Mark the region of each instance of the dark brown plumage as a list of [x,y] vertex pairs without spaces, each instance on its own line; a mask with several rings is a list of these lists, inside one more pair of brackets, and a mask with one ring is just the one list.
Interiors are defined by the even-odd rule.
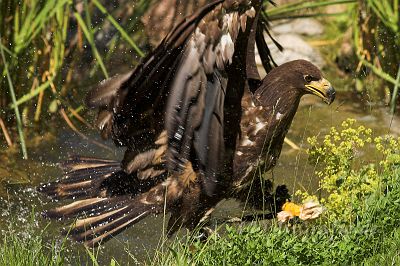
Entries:
[[99,109],[98,126],[104,138],[111,137],[117,145],[128,147],[121,163],[106,160],[80,157],[72,158],[61,165],[67,172],[65,178],[39,187],[40,191],[57,200],[74,199],[72,203],[46,212],[46,216],[53,218],[78,218],[70,231],[71,238],[89,245],[94,245],[111,237],[150,214],[161,213],[165,207],[171,215],[168,226],[170,235],[182,226],[193,229],[207,212],[223,199],[232,197],[250,203],[256,208],[272,204],[271,184],[261,187],[257,169],[261,166],[266,172],[275,165],[280,153],[284,139],[298,106],[301,96],[308,93],[315,94],[329,103],[334,100],[334,91],[315,66],[304,60],[293,61],[272,69],[261,82],[256,69],[253,46],[258,45],[265,66],[269,71],[272,65],[268,47],[260,40],[266,27],[260,19],[261,1],[239,0],[217,0],[210,3],[177,25],[156,49],[132,72],[115,77],[102,83],[88,94],[87,106]]
[[154,47],[160,44],[164,37],[172,30],[175,25],[188,15],[192,14],[198,9],[202,7],[210,1],[207,0],[157,0],[159,1],[154,1],[154,3],[144,15],[141,19],[145,27],[145,32],[149,40],[149,43]]

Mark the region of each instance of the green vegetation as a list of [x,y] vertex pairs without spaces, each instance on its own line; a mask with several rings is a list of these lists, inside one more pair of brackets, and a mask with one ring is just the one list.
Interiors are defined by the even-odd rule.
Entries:
[[[342,128],[333,128],[322,139],[315,137],[309,139],[309,161],[315,168],[321,185],[317,191],[300,190],[296,193],[297,199],[304,200],[311,198],[318,199],[325,208],[323,215],[315,221],[305,222],[295,219],[289,224],[268,223],[260,222],[238,226],[224,226],[222,235],[213,234],[205,244],[189,238],[158,251],[154,259],[149,259],[148,264],[163,265],[248,265],[252,264],[279,265],[339,264],[392,265],[400,264],[400,140],[391,136],[375,137],[370,129],[356,125],[355,121],[349,120],[343,123]],[[30,135],[35,123],[61,117],[73,130],[78,131],[75,121],[87,124],[84,109],[80,102],[82,93],[75,85],[87,82],[88,77],[97,80],[110,76],[109,63],[123,56],[125,65],[134,66],[145,51],[146,43],[142,36],[140,19],[152,2],[147,0],[136,0],[135,5],[122,14],[120,10],[130,5],[125,1],[119,1],[120,6],[115,9],[107,7],[107,1],[85,0],[77,4],[71,0],[50,1],[34,0],[29,1],[1,0],[0,5],[0,108],[1,144],[4,133],[9,146],[13,146],[13,139],[18,137],[23,157],[28,158],[26,138]],[[324,49],[338,51],[345,34],[349,33],[349,42],[352,47],[348,78],[354,80],[359,91],[380,94],[389,92],[391,110],[393,114],[399,105],[398,92],[400,85],[400,6],[398,0],[314,0],[292,2],[275,8],[268,4],[267,15],[272,20],[291,18],[316,17],[337,28],[328,41],[334,40],[333,44],[327,45]],[[45,240],[44,234],[28,228],[25,234],[16,234],[17,229],[11,227],[1,232],[0,251],[0,265],[58,265],[82,263],[82,259],[71,255],[65,248],[65,238],[61,242]],[[85,264],[100,265],[97,250],[89,250],[83,255]],[[345,8],[336,13],[327,14],[324,8],[341,3]],[[364,153],[376,154],[374,161],[364,159]],[[109,265],[126,265],[121,261],[111,260]],[[108,40],[98,40],[106,34],[112,35]],[[12,137],[7,138],[7,127]],[[330,68],[335,65],[331,59]]]
[[[127,31],[141,33],[138,29],[141,14],[146,10],[150,1],[137,1],[134,9],[126,13],[135,19],[122,18],[125,23],[123,28],[98,0],[83,1],[76,5],[72,0],[52,1],[26,1],[6,0],[0,2],[0,69],[2,73],[0,77],[0,84],[9,90],[0,90],[0,122],[4,124],[1,128],[7,139],[8,145],[12,146],[13,132],[7,134],[5,125],[9,127],[16,123],[24,159],[27,155],[23,128],[32,127],[36,123],[53,117],[58,114],[71,128],[76,129],[70,118],[85,122],[79,113],[83,108],[80,102],[79,92],[73,88],[74,76],[80,79],[84,76],[90,76],[102,74],[105,78],[109,76],[105,60],[110,59],[112,53],[116,50],[120,53],[133,49],[131,64],[135,62],[135,53],[139,56],[144,55],[137,42],[138,34],[129,35]],[[112,32],[113,27],[116,31],[110,39],[100,43],[95,43],[95,38],[107,31]],[[128,4],[121,1],[121,6]],[[102,51],[98,48],[100,44]]]
[[391,93],[391,99],[390,103],[392,113],[394,113],[397,102],[398,93],[398,89],[400,85],[400,55],[398,52],[400,48],[400,16],[399,18],[400,6],[398,0],[366,0],[368,1],[359,0],[357,6],[352,10],[353,30],[354,43],[356,51],[356,54],[361,64],[374,73],[378,77],[385,81]]
[[[13,146],[14,133],[13,126],[17,129],[23,156],[28,157],[23,135],[29,134],[25,128],[32,128],[35,123],[57,117],[65,121],[74,131],[79,129],[74,122],[81,122],[86,125],[84,108],[81,104],[82,93],[74,85],[78,83],[81,88],[83,77],[93,77],[97,80],[110,75],[107,65],[128,52],[132,56],[124,56],[124,64],[133,67],[144,53],[141,48],[146,47],[140,20],[151,4],[151,1],[139,0],[133,1],[119,1],[117,6],[112,6],[105,1],[93,0],[85,0],[76,5],[70,0],[56,1],[27,1],[5,0],[0,3],[0,49],[3,55],[0,59],[1,72],[0,83],[4,89],[0,91],[0,124],[5,124],[1,128],[5,135],[9,146]],[[367,80],[369,84],[377,76],[383,81],[374,83],[373,90],[391,92],[391,110],[395,111],[400,78],[399,57],[400,44],[398,0],[313,0],[311,1],[294,1],[275,7],[265,0],[267,15],[272,20],[291,18],[313,17],[322,18],[329,23],[341,23],[341,29],[352,28],[352,42],[354,59],[350,68],[357,73],[358,84],[361,90],[370,90],[369,86],[362,85],[366,75],[375,74]],[[327,14],[325,7],[340,4],[346,7],[339,12]]]
[[[400,7],[398,0],[314,0],[310,1],[297,1],[293,2],[267,10],[268,17],[273,20],[279,19],[313,17],[322,18],[326,22],[326,17],[330,16],[334,23],[341,24],[342,32],[336,32],[340,34],[334,38],[340,39],[340,35],[344,36],[347,29],[351,29],[351,42],[353,50],[352,55],[344,55],[355,57],[351,61],[352,66],[345,66],[351,69],[357,76],[359,90],[370,90],[367,92],[372,92],[376,90],[382,95],[387,89],[390,94],[390,104],[391,112],[394,113],[398,102],[398,92],[400,85],[400,53],[397,52],[400,50]],[[340,12],[327,14],[323,8],[338,4],[347,4],[345,9]],[[377,76],[381,82],[375,84],[371,90],[362,85],[365,80],[369,83]],[[339,48],[341,44],[336,42]]]
[[0,233],[2,239],[0,242],[0,265],[20,266],[41,265],[48,265],[53,266],[60,265],[64,265],[66,261],[65,254],[65,239],[60,242],[53,241],[47,244],[42,235],[46,232],[47,227],[39,234],[34,230],[35,212],[36,211],[32,210],[32,215],[28,218],[30,222],[24,228],[23,232],[17,232],[18,228],[18,223],[15,217],[10,217],[8,228],[4,228]]
[[[161,256],[160,264],[231,265],[248,265],[253,264],[276,265],[304,265],[359,264],[364,262],[372,264],[379,261],[391,264],[392,260],[399,261],[397,248],[400,244],[400,231],[398,227],[400,218],[400,157],[399,152],[400,140],[390,136],[371,138],[372,131],[361,126],[354,127],[355,120],[346,120],[340,130],[333,128],[320,144],[316,138],[310,138],[310,162],[317,166],[316,174],[321,177],[319,196],[311,195],[303,191],[298,192],[305,201],[310,197],[317,197],[326,209],[322,217],[312,222],[302,222],[298,220],[289,225],[274,224],[267,227],[257,224],[243,226],[238,228],[226,227],[227,232],[222,238],[214,235],[205,243],[195,242],[183,245],[179,244],[171,248],[170,254]],[[369,149],[373,149],[377,154],[377,161],[366,163],[361,155]]]
[[[157,265],[249,265],[253,264],[274,265],[329,265],[333,264],[358,265],[362,263],[369,265],[380,263],[387,265],[400,262],[398,250],[400,246],[400,231],[399,227],[400,213],[400,139],[391,136],[373,137],[373,131],[362,126],[356,126],[355,120],[344,121],[341,128],[332,128],[329,134],[320,139],[315,137],[310,138],[309,160],[316,168],[316,174],[321,178],[320,187],[315,196],[303,190],[297,193],[304,201],[311,197],[317,198],[324,205],[325,211],[321,217],[313,221],[305,222],[295,219],[289,224],[279,224],[275,222],[267,225],[261,221],[236,227],[226,225],[222,237],[215,233],[204,243],[191,239],[176,242],[162,252],[160,251],[147,263]],[[11,233],[7,233],[0,247],[0,261],[23,261],[28,265],[44,262],[59,265],[66,261],[76,260],[65,253],[62,246],[43,243],[42,236],[32,236],[28,239],[16,237]],[[88,251],[86,256],[89,263],[94,265],[98,264],[96,251]],[[366,162],[363,155],[367,152],[376,152],[376,160]],[[117,261],[112,260],[110,265],[118,265]]]
[[16,235],[11,233],[7,233],[4,237],[0,246],[0,265],[20,266],[41,265],[64,265],[65,259],[62,251],[58,251],[54,243],[49,246],[48,248],[48,244],[44,242],[41,236],[36,236],[34,235],[28,238],[19,237]]
[[[0,235],[2,239],[0,243],[0,266],[25,266],[40,265],[59,266],[68,264],[77,265],[99,265],[97,258],[98,254],[88,249],[86,253],[81,257],[68,251],[66,245],[67,241],[66,237],[49,242],[44,237],[48,228],[45,228],[38,234],[33,225],[34,223],[34,217],[32,217],[30,223],[26,227],[24,232],[16,233],[15,225],[10,225],[8,229],[1,232]],[[109,266],[119,265],[112,259],[111,259]]]

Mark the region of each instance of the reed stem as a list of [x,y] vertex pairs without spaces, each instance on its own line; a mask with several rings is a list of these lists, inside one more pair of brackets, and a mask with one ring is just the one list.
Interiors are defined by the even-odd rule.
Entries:
[[[8,64],[5,57],[3,47],[4,46],[0,45],[0,51],[4,65],[5,70],[9,86],[9,89],[11,97],[14,107],[14,111],[17,123],[17,127],[19,135],[20,142],[23,155],[23,159],[28,159],[28,155],[24,137],[23,126],[20,114],[19,109],[16,103],[16,97],[15,93],[10,74],[8,68]],[[2,38],[1,33],[0,35],[0,41]]]

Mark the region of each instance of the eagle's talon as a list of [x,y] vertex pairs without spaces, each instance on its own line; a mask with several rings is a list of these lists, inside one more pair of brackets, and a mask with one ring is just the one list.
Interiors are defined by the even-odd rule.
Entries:
[[198,241],[202,242],[206,242],[209,238],[212,235],[216,235],[216,237],[219,237],[219,234],[214,230],[207,226],[204,226],[199,229],[199,234],[195,237]]

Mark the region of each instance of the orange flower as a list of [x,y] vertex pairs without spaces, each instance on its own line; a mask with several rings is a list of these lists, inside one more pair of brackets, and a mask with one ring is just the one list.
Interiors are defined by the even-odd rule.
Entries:
[[298,205],[292,202],[287,202],[283,205],[282,210],[290,213],[294,216],[299,216],[301,211],[301,206]]
[[323,207],[316,201],[309,201],[300,206],[292,202],[287,202],[283,205],[282,210],[282,211],[277,214],[277,218],[279,222],[283,222],[284,223],[297,216],[298,217],[302,220],[310,220],[318,218],[322,213],[323,211]]

